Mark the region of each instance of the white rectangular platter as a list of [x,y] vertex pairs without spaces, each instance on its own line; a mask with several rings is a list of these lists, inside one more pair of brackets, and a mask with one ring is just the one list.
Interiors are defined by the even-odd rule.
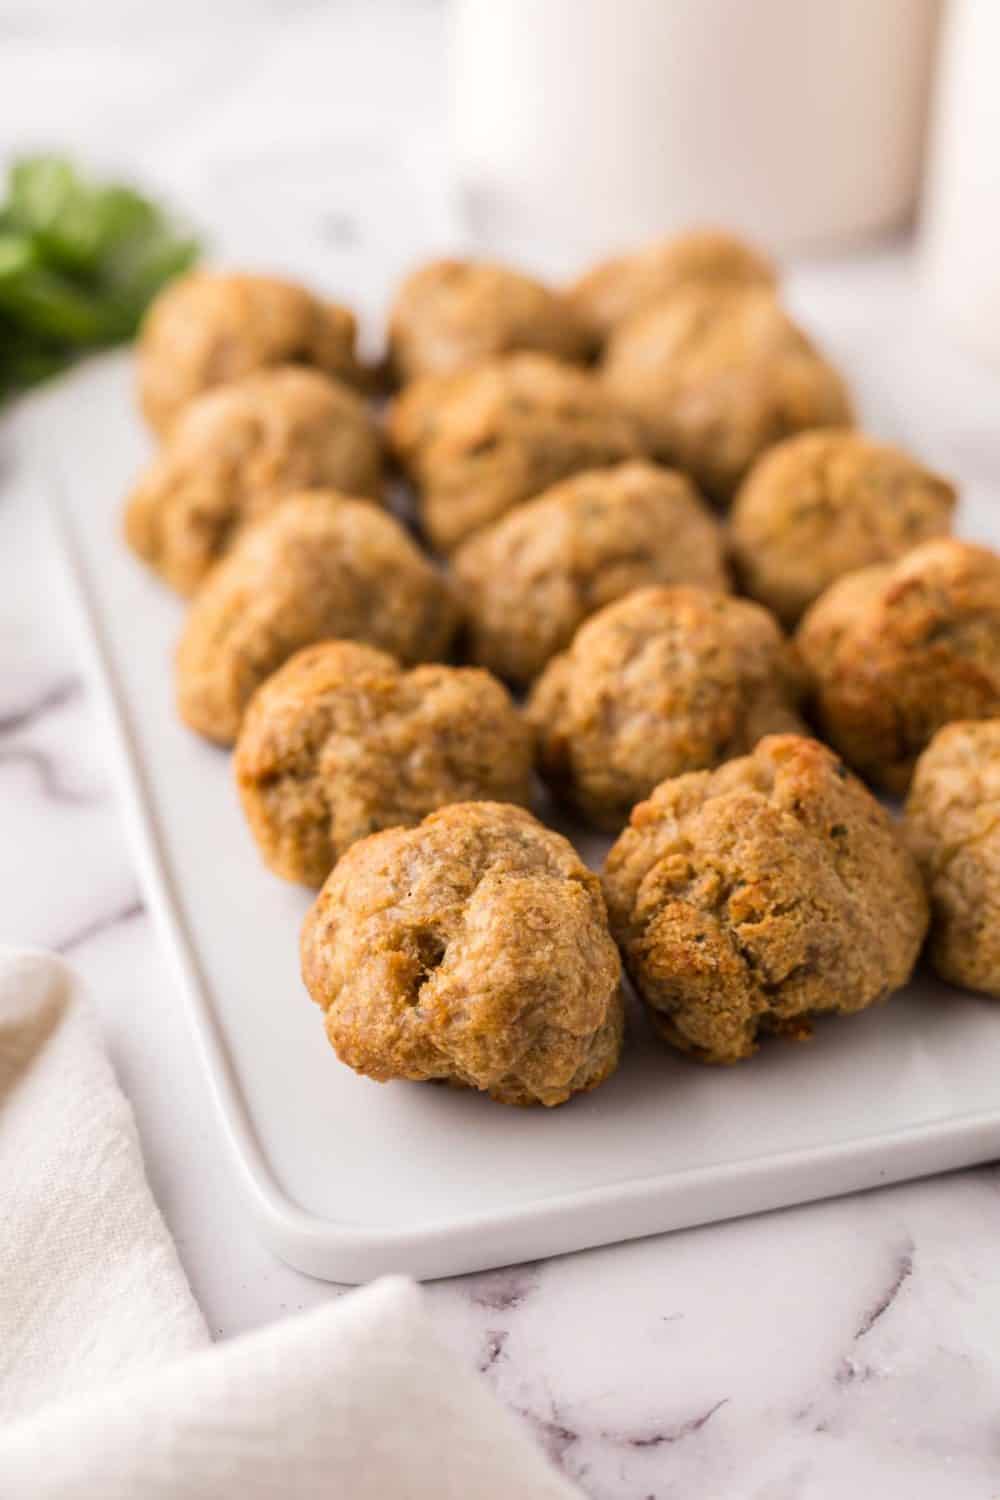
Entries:
[[121,499],[146,452],[146,440],[131,414],[130,370],[124,359],[109,359],[68,382],[58,394],[58,520],[98,688],[108,709],[112,749],[146,893],[171,960],[251,1214],[267,1243],[292,1265],[317,1276],[353,1283],[390,1270],[429,1279],[829,1196],[1000,1155],[1000,1006],[946,989],[926,977],[872,1014],[822,1025],[810,1046],[770,1043],[749,1065],[714,1071],[677,1058],[655,1043],[635,1016],[623,1066],[605,1087],[556,1111],[507,1109],[477,1095],[422,1085],[375,1085],[338,1063],[298,977],[297,936],[309,893],[286,886],[264,871],[240,816],[228,758],[181,727],[172,708],[172,655],[183,607],[138,564],[119,540]]

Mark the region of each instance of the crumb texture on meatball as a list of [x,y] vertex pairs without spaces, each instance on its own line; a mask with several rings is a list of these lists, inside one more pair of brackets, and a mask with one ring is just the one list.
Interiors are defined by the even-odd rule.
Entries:
[[600,883],[562,836],[543,827],[529,813],[509,805],[478,802],[444,807],[415,828],[379,832],[353,845],[332,872],[305,921],[301,945],[303,978],[309,993],[325,1012],[327,1036],[343,1062],[374,1079],[444,1080],[481,1090],[504,1103],[556,1105],[603,1082],[616,1068],[624,1035],[619,953],[609,932]]
[[472,658],[519,685],[529,683],[556,653],[568,646],[577,627],[594,612],[640,587],[659,584],[690,583],[721,591],[728,589],[722,530],[685,475],[637,460],[604,469],[588,471],[561,482],[460,545],[453,559],[468,618]]
[[499,358],[452,376],[427,376],[408,387],[394,402],[389,419],[389,442],[419,489],[422,521],[433,545],[447,552],[469,535],[568,475],[641,455],[638,426],[633,418],[618,409],[595,375],[537,353],[521,353]]
[[407,665],[443,656],[458,625],[458,609],[450,586],[393,518],[369,504],[327,491],[307,491],[287,498],[271,515],[249,528],[208,579],[190,607],[176,658],[177,703],[182,720],[201,734],[223,745],[235,741],[247,705],[256,688],[299,649],[326,639],[359,640],[386,650]]
[[427,664],[405,672],[392,656],[364,644],[330,640],[296,653],[253,697],[237,743],[234,766],[243,808],[266,864],[281,877],[317,887],[349,846],[364,836],[393,826],[412,826],[442,805],[479,800],[528,804],[531,794],[532,732],[503,686],[484,670]]
[[131,548],[168,583],[184,595],[193,592],[247,524],[268,513],[288,492],[306,487],[333,487],[351,495],[378,497],[381,480],[380,442],[364,403],[351,390],[313,371],[288,367],[260,372],[238,383],[206,394],[186,408],[164,445],[135,486],[125,510],[125,535]]
[[918,760],[905,810],[905,830],[927,884],[932,912],[930,956],[939,974],[947,981],[1000,999],[1000,718],[953,723],[939,730]]
[[849,429],[801,433],[774,446],[756,463],[737,494],[730,520],[734,559],[745,591],[769,608],[787,625],[794,625],[808,606],[841,575],[869,565],[892,561],[918,545],[948,533],[957,496],[952,485],[901,450]]
[[949,538],[923,544],[892,564],[875,565],[844,576],[825,591],[805,615],[795,637],[810,678],[814,711],[824,735],[865,778],[895,794],[906,792],[915,761],[940,726],[955,720],[1000,716],[1000,556],[987,549]]
[[794,735],[763,739],[752,754],[716,769],[666,781],[641,805],[608,856],[604,881],[611,921],[629,972],[659,1032],[671,1044],[707,1063],[734,1063],[753,1054],[761,1034],[807,1037],[812,1017],[826,1012],[855,1013],[885,998],[908,981],[927,927],[926,897],[916,864],[883,808],[825,745]]
[[355,353],[356,319],[348,308],[320,298],[298,285],[270,277],[199,270],[173,281],[156,297],[143,322],[138,347],[139,403],[148,422],[161,436],[167,433],[181,411],[194,399],[211,388],[234,382],[261,369],[281,365],[307,365],[356,386],[364,381]]
[[753,602],[693,587],[641,589],[596,614],[579,629],[568,651],[552,659],[532,690],[526,711],[537,732],[540,771],[556,793],[572,804],[594,825],[617,833],[635,803],[648,796],[661,780],[745,754],[763,735],[803,729],[796,707],[800,683],[794,657],[774,618]]

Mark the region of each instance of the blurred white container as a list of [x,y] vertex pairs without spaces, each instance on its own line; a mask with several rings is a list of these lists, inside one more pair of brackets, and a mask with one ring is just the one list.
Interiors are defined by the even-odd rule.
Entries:
[[939,0],[454,0],[453,71],[454,140],[463,199],[475,238],[498,251],[540,261],[554,270],[698,221],[734,225],[779,250],[841,241],[895,226],[912,210],[919,177]]

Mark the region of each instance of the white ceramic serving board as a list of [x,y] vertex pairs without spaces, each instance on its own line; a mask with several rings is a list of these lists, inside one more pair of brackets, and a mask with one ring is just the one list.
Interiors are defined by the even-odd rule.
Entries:
[[1000,1007],[924,979],[874,1013],[821,1025],[810,1046],[771,1042],[750,1064],[717,1071],[677,1058],[653,1040],[636,1016],[621,1070],[599,1091],[555,1111],[507,1109],[475,1094],[404,1083],[381,1086],[357,1076],[335,1058],[298,976],[296,937],[310,897],[264,871],[240,815],[227,757],[180,726],[172,706],[172,656],[183,608],[123,547],[118,529],[122,497],[148,446],[131,412],[127,361],[112,357],[73,379],[59,393],[58,513],[100,688],[110,709],[123,797],[149,901],[158,918],[253,1217],[269,1245],[292,1265],[318,1276],[352,1283],[390,1270],[428,1279],[828,1196],[1000,1155]]

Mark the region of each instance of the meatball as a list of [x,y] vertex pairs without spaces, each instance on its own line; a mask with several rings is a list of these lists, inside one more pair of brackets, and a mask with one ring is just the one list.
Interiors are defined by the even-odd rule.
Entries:
[[939,730],[917,762],[905,814],[906,835],[923,873],[930,897],[932,916],[930,954],[937,972],[947,981],[1000,999],[1000,718],[952,723]]
[[596,338],[603,341],[631,315],[645,309],[681,287],[692,284],[720,287],[738,285],[774,288],[778,279],[775,266],[765,255],[737,237],[721,230],[694,230],[644,247],[639,251],[605,260],[580,277],[570,290],[569,299]]
[[583,359],[591,344],[584,325],[567,299],[534,279],[499,265],[465,260],[447,259],[424,265],[404,280],[397,294],[389,320],[389,359],[395,378],[405,382],[426,374],[450,374],[494,356],[518,350],[534,350],[567,360]]
[[734,1063],[753,1054],[760,1034],[808,1038],[811,1017],[825,1012],[854,1013],[884,999],[908,981],[927,927],[927,904],[919,872],[885,811],[828,748],[811,739],[784,735],[765,738],[750,755],[711,771],[692,773],[664,782],[632,814],[631,822],[608,854],[604,883],[612,924],[629,972],[658,1032],[672,1045],[707,1063]]
[[266,864],[280,877],[319,886],[348,847],[366,835],[392,826],[411,826],[436,809],[449,803],[482,800],[528,803],[532,791],[532,733],[502,685],[484,671],[429,664],[405,672],[393,657],[369,646],[347,641],[328,641],[299,651],[255,693],[243,722],[236,749],[235,770],[243,807]]
[[418,486],[424,527],[435,546],[448,551],[474,531],[494,521],[520,503],[573,473],[636,456],[641,452],[636,421],[617,409],[596,377],[540,354],[521,353],[499,358],[453,376],[427,376],[411,385],[394,403],[389,420],[389,439],[402,463]]
[[823,734],[866,779],[898,795],[906,791],[916,759],[939,727],[955,720],[1000,716],[1000,557],[988,549],[950,539],[927,542],[892,564],[875,565],[844,576],[821,595],[802,620],[796,638],[811,681],[812,706]]
[[731,516],[731,537],[734,556],[744,590],[774,611],[784,623],[792,626],[825,588],[843,574],[874,563],[892,561],[926,540],[949,533],[956,496],[952,485],[895,447],[879,443],[853,430],[804,432],[772,447],[755,465],[738,492]]
[[666,777],[709,767],[746,752],[765,734],[803,728],[795,708],[799,687],[795,658],[774,619],[756,603],[693,587],[640,589],[599,612],[579,629],[569,650],[552,660],[533,688],[526,711],[537,732],[540,771],[553,789],[598,827],[617,832],[632,807]]
[[387,650],[408,664],[439,657],[446,651],[459,621],[452,590],[394,519],[369,504],[325,491],[308,491],[286,498],[272,515],[249,527],[199,592],[190,609],[177,653],[176,671],[178,711],[188,726],[222,745],[235,741],[247,705],[256,688],[300,648],[325,639],[357,639]]
[[132,549],[181,594],[193,593],[215,562],[230,548],[244,524],[265,514],[288,492],[307,486],[331,486],[353,495],[377,497],[380,486],[380,451],[378,437],[363,402],[350,391],[316,372],[287,368],[262,372],[200,398],[185,410],[160,453],[139,480],[128,501],[125,518],[125,535]]
[[198,271],[175,280],[155,298],[143,323],[138,346],[139,399],[146,420],[160,435],[166,434],[181,411],[194,399],[211,388],[238,380],[263,368],[287,364],[308,366],[357,386],[363,377],[355,355],[356,319],[349,309],[321,299],[295,284],[268,277]]
[[647,446],[654,455],[687,471],[711,497],[726,503],[755,459],[771,444],[802,429],[850,423],[852,410],[843,380],[784,311],[766,287],[685,286],[624,323],[609,342],[603,366],[605,385],[613,397],[639,417]]
[[590,471],[565,480],[464,542],[453,559],[468,615],[470,652],[475,660],[521,685],[535,677],[554,654],[568,645],[578,625],[597,610],[641,586],[684,582],[724,591],[728,586],[721,529],[684,475],[638,460],[610,468]]
[[386,830],[355,843],[331,873],[305,922],[302,937],[302,974],[310,994],[326,1013],[326,1032],[341,1061],[375,1079],[445,1080],[484,1091],[501,1103],[556,1105],[603,1082],[617,1067],[624,1032],[619,954],[609,932],[600,883],[562,836],[541,826],[527,811],[504,804],[475,802],[452,805],[432,814],[416,828]]

